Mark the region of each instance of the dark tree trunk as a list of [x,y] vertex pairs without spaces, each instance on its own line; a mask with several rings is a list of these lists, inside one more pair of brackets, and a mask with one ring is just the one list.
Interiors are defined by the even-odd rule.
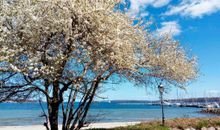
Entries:
[[52,103],[54,104],[50,104],[49,109],[49,118],[50,126],[51,130],[58,130],[58,114],[59,104],[57,103]]
[[51,102],[49,102],[49,118],[50,126],[51,130],[58,130],[58,121],[59,107],[60,103],[59,102],[59,84],[58,82],[54,82],[53,85],[53,96],[51,100]]

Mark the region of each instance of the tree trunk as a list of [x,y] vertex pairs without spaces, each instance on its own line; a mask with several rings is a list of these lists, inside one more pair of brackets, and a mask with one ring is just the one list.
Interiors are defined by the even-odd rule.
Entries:
[[53,104],[50,104],[49,108],[50,106],[49,111],[49,116],[50,126],[51,130],[58,130],[58,110],[59,112],[58,108],[59,110],[59,104],[57,103]]
[[59,100],[59,96],[58,98],[59,94],[59,85],[58,81],[55,81],[53,84],[53,96],[51,102],[49,104],[49,118],[51,130],[58,130],[58,121],[59,107],[59,103],[60,105]]

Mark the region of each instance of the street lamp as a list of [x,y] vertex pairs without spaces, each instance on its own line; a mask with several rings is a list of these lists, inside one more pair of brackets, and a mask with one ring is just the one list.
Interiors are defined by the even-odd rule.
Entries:
[[159,86],[158,84],[158,88],[160,95],[161,106],[162,112],[162,125],[164,126],[165,123],[164,110],[163,97],[164,87],[161,83]]

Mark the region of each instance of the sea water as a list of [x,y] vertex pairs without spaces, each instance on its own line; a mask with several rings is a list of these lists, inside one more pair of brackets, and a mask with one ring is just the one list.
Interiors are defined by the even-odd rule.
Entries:
[[[106,102],[96,102],[98,103],[93,103],[89,112],[88,117],[88,121],[95,122],[116,122],[139,121],[145,121],[149,120],[160,119],[161,117],[161,107],[159,106],[150,105],[143,103],[130,103],[110,102],[112,103]],[[0,126],[11,126],[36,125],[40,125],[44,123],[45,119],[44,117],[40,117],[41,114],[42,116],[42,110],[39,104],[40,103],[3,103],[1,104],[0,105]],[[218,115],[208,114],[203,114],[198,112],[202,109],[200,108],[181,107],[165,106],[164,110],[165,112],[165,118],[180,118],[203,117],[213,117]],[[46,103],[42,103],[45,110],[46,112]],[[60,114],[59,116],[59,120],[61,123],[62,119],[62,117]]]

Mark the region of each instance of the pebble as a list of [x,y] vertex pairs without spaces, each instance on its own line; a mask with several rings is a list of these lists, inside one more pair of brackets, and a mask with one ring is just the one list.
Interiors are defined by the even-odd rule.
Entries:
[[214,127],[210,127],[206,130],[216,130]]
[[202,127],[201,130],[209,130],[205,127]]

